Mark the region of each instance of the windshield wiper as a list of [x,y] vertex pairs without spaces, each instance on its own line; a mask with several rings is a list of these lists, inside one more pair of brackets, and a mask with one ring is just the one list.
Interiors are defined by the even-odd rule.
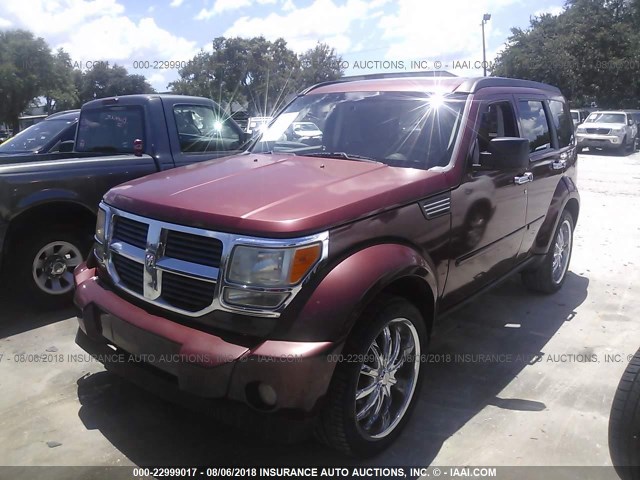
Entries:
[[345,152],[313,152],[304,154],[304,156],[316,157],[337,158],[367,162],[381,164],[384,162],[368,157],[354,154],[349,154]]

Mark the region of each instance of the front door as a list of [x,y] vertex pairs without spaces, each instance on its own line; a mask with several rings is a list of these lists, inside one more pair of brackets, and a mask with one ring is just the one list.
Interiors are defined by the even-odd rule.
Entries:
[[497,98],[486,101],[481,110],[477,140],[468,168],[460,186],[451,192],[452,226],[451,261],[443,299],[443,309],[455,305],[495,279],[508,272],[513,266],[523,238],[527,205],[526,184],[521,183],[527,172],[513,169],[491,170],[482,169],[479,164],[481,151],[487,153],[491,139],[501,137],[519,137],[512,97]]

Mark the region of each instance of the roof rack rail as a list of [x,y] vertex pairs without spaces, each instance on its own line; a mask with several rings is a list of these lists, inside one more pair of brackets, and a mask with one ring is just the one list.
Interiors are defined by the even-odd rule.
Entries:
[[560,90],[556,87],[539,82],[528,80],[500,77],[481,77],[477,78],[470,78],[463,82],[456,90],[456,92],[474,93],[483,88],[494,87],[513,87],[530,88],[546,90],[559,94],[561,94]]
[[299,95],[303,95],[317,88],[324,86],[340,83],[364,80],[371,80],[393,78],[421,77],[430,78],[448,77],[449,78],[456,77],[458,76],[448,71],[440,70],[432,70],[430,71],[402,72],[389,72],[360,75],[348,76],[333,80],[318,83],[307,88],[300,92]]

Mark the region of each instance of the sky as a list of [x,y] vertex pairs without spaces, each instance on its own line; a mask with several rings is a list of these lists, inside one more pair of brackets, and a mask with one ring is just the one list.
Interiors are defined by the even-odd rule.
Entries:
[[156,91],[166,91],[168,83],[178,78],[177,66],[189,60],[201,50],[211,50],[211,40],[216,37],[251,37],[261,35],[271,41],[283,37],[291,49],[300,54],[320,41],[329,44],[342,56],[347,75],[382,72],[445,69],[458,75],[482,75],[482,36],[480,24],[484,13],[492,14],[485,27],[487,60],[491,60],[504,46],[512,27],[528,28],[530,18],[544,13],[557,14],[562,11],[563,0],[538,0],[534,2],[519,0],[188,0],[9,0],[0,0],[0,30],[15,28],[26,29],[45,39],[52,49],[62,48],[69,53],[75,66],[85,68],[98,61],[125,66],[130,72],[145,75]]

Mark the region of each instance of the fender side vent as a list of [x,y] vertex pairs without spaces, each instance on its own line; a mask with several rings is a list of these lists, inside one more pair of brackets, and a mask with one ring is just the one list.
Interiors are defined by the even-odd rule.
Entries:
[[439,216],[450,214],[450,193],[440,195],[418,202],[426,219],[430,220]]

